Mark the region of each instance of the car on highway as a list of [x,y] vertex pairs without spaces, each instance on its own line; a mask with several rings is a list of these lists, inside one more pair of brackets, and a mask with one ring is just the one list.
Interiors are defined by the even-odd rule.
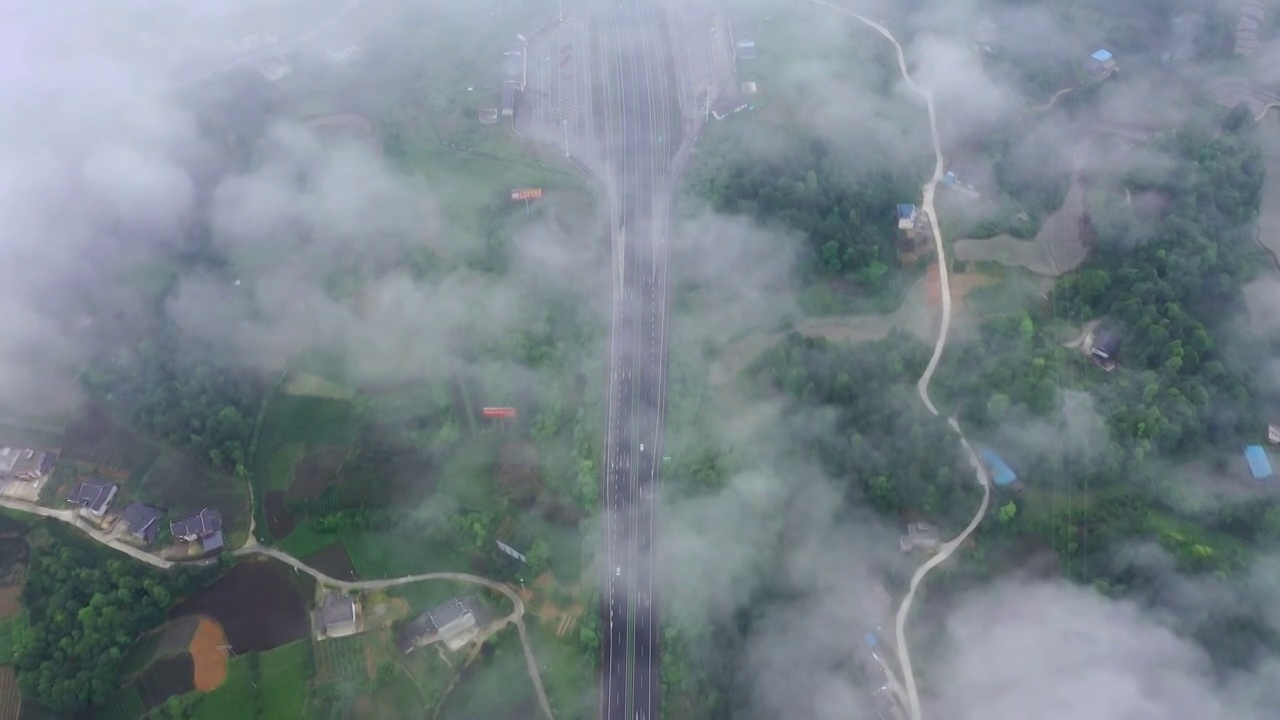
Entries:
[[621,572],[620,567],[616,567],[615,572],[615,576],[620,577]]

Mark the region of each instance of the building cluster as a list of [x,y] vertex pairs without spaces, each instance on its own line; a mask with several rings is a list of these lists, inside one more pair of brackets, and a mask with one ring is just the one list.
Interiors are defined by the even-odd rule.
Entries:
[[46,451],[30,448],[17,448],[5,447],[0,450],[0,480],[36,481],[45,476],[52,470],[56,457],[53,453]]
[[[743,62],[754,60],[757,56],[755,25],[751,19],[743,14],[730,18],[728,25],[729,42],[736,71],[741,72]],[[710,108],[710,115],[717,120],[722,120],[742,112],[754,111],[754,105],[744,98],[758,94],[760,86],[754,80],[729,85],[729,90],[717,100],[714,107]]]
[[[205,507],[193,515],[169,522],[170,532],[175,541],[187,544],[198,543],[202,552],[207,553],[221,550],[224,545],[221,514],[215,509]],[[120,489],[119,484],[101,476],[89,476],[77,482],[68,493],[66,502],[79,507],[79,511],[83,517],[97,521],[103,527],[112,503]],[[119,516],[129,537],[146,546],[156,541],[162,527],[161,521],[166,514],[165,510],[137,501],[129,503]],[[113,523],[116,518],[112,516],[109,520]]]
[[923,254],[933,249],[933,238],[930,224],[927,213],[913,204],[898,204],[895,209],[895,218],[899,232],[897,244],[901,259],[906,263]]

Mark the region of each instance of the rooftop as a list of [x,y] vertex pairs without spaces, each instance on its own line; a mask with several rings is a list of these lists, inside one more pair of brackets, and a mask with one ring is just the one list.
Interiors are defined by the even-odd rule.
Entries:
[[428,613],[434,625],[438,630],[470,614],[471,610],[460,599],[454,598],[432,609]]
[[1252,476],[1257,480],[1267,479],[1273,475],[1272,468],[1268,457],[1264,449],[1258,445],[1252,445],[1245,448],[1245,457],[1250,469]]
[[44,451],[27,448],[17,448],[5,447],[0,449],[0,474],[15,476],[19,476],[31,474],[42,475],[49,469],[47,466],[51,456]]
[[987,465],[993,476],[992,481],[999,486],[1003,486],[1011,484],[1017,480],[1017,475],[1003,460],[990,449],[982,449],[979,454],[983,463]]
[[68,502],[81,505],[95,512],[102,510],[111,497],[112,493],[116,488],[116,484],[97,476],[92,476],[76,484],[68,495]]
[[896,212],[899,219],[908,219],[914,217],[916,210],[915,206],[912,204],[899,204],[896,208]]
[[205,537],[220,532],[222,528],[220,512],[210,508],[203,508],[200,512],[192,516],[171,523],[171,530],[174,536],[179,538],[194,537]]
[[356,614],[355,600],[352,596],[333,594],[327,594],[319,609],[320,620],[326,628],[342,623],[354,622]]
[[1090,55],[1090,58],[1097,62],[1102,63],[1109,61],[1113,58],[1112,53],[1105,49],[1099,49]]
[[123,519],[133,534],[144,539],[148,542],[153,541],[159,529],[159,520],[164,514],[164,510],[136,501],[128,505],[123,514]]

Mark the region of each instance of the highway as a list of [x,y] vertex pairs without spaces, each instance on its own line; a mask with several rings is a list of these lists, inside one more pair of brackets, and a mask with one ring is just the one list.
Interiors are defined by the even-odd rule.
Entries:
[[615,267],[604,490],[605,546],[603,609],[604,629],[600,716],[609,720],[651,720],[660,709],[659,656],[660,625],[654,588],[654,546],[666,381],[667,281],[666,246],[671,195],[671,165],[678,138],[678,114],[672,106],[674,96],[666,38],[654,5],[643,0],[602,0],[591,15],[591,35],[600,65],[601,120]]

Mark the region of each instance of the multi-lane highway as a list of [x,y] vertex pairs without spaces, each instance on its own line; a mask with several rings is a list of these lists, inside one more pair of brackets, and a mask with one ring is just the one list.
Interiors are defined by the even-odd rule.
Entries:
[[669,47],[654,3],[643,0],[602,0],[591,17],[593,48],[600,62],[601,121],[615,265],[605,483],[604,622],[601,717],[610,720],[649,720],[657,717],[660,702],[659,669],[659,621],[653,583],[655,526],[662,439],[666,365],[667,272],[666,253],[671,185],[671,163],[679,137],[678,114],[673,107],[674,85],[670,77]]

